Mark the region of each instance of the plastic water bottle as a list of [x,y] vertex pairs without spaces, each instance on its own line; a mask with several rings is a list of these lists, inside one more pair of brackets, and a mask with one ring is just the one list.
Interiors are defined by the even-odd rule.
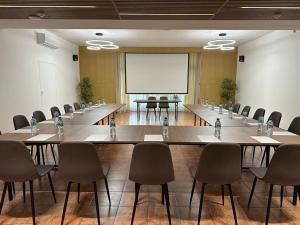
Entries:
[[214,103],[212,103],[211,108],[211,110],[214,110]]
[[74,117],[74,112],[72,107],[71,105],[69,110],[70,114],[70,118],[73,119]]
[[64,125],[63,120],[60,115],[57,119],[57,124],[58,132],[58,136],[62,136],[64,134],[63,127]]
[[219,106],[219,114],[222,114],[223,112],[223,105],[221,103]]
[[110,121],[110,137],[112,138],[116,138],[116,126],[114,117],[112,117]]
[[205,99],[205,107],[208,107],[208,99]]
[[233,108],[231,105],[228,109],[228,115],[231,120],[233,117]]
[[219,118],[218,117],[215,123],[215,138],[216,136],[219,140],[220,139],[221,133],[221,123]]
[[34,135],[37,133],[37,121],[33,115],[30,122],[31,128],[31,134]]
[[246,114],[248,113],[244,112],[242,114],[242,118],[244,125],[247,121],[247,115]]
[[168,117],[164,117],[163,124],[163,137],[166,138],[168,137],[169,126],[169,122]]
[[272,136],[273,132],[273,121],[270,119],[267,123],[267,134],[270,138]]
[[264,118],[263,116],[260,116],[258,120],[258,130],[257,130],[259,134],[262,134],[263,130]]

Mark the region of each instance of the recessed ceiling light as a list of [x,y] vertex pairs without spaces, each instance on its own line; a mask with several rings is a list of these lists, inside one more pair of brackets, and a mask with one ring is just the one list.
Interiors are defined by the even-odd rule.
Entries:
[[89,5],[0,5],[0,8],[97,8],[97,6]]
[[283,9],[296,10],[300,9],[300,6],[293,6],[295,7],[291,6],[242,6],[239,8],[246,9]]
[[191,14],[187,13],[120,13],[121,16],[212,16],[215,14],[211,13],[189,13]]

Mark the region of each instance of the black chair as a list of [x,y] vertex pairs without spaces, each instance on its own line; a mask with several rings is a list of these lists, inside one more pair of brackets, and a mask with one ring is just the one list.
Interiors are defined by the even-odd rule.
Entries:
[[258,108],[255,112],[253,116],[254,121],[255,120],[259,120],[259,117],[264,117],[265,113],[265,109],[261,108]]
[[34,180],[46,175],[48,176],[49,181],[53,197],[56,203],[56,198],[54,189],[50,173],[54,166],[43,166],[41,165],[35,166],[33,161],[27,150],[26,146],[23,143],[15,141],[0,141],[0,180],[5,181],[0,204],[0,213],[1,213],[7,190],[8,186],[15,182],[19,182],[23,183],[23,199],[25,203],[25,182],[29,182],[30,186],[30,191],[32,212],[32,216],[33,224],[35,225],[35,208],[34,203],[33,182]]
[[[167,102],[160,102],[159,105],[159,119],[161,115],[161,110],[164,109],[166,109],[167,115],[169,118],[169,110],[168,112],[169,107],[169,103]],[[168,100],[168,97],[164,96],[160,97],[160,100]]]
[[288,131],[298,135],[300,135],[300,117],[295,117],[297,118],[294,118],[290,125],[288,129]]
[[25,116],[23,115],[17,115],[13,117],[13,122],[15,130],[21,129],[25,127],[30,126],[29,122]]
[[68,104],[66,104],[65,103],[64,108],[65,113],[70,113],[71,111],[72,106]]
[[236,144],[226,143],[213,143],[205,146],[202,153],[197,166],[191,167],[192,176],[194,180],[190,200],[190,204],[191,204],[195,186],[197,181],[202,183],[200,203],[198,219],[198,225],[200,224],[201,215],[205,188],[207,184],[213,184],[221,186],[222,194],[222,202],[224,205],[224,185],[227,186],[229,191],[234,219],[236,225],[238,224],[236,214],[233,197],[231,186],[231,184],[235,182],[240,179],[241,174],[240,151],[240,146]]
[[76,102],[72,105],[74,105],[74,109],[77,110],[81,110],[81,107],[79,103],[77,102]]
[[34,110],[33,115],[36,120],[38,124],[39,123],[46,120],[46,118],[43,112],[41,111],[35,111]]
[[[156,120],[156,114],[157,102],[148,102],[146,105],[147,111],[146,119],[147,118],[148,120],[149,116],[148,118],[149,114],[149,109],[154,109],[155,117]],[[156,99],[156,97],[154,97],[150,96],[149,98],[148,96],[148,100],[153,100],[155,101]]]
[[245,106],[242,111],[241,114],[242,115],[246,116],[247,118],[249,115],[251,107],[249,106]]
[[236,113],[238,113],[240,108],[240,104],[238,103],[236,103],[233,108],[233,112]]
[[51,112],[52,118],[55,118],[57,116],[61,116],[61,113],[58,107],[57,106],[53,106],[53,108],[52,106],[50,110]]
[[250,206],[252,197],[254,192],[257,180],[258,179],[270,184],[269,195],[265,223],[267,225],[269,221],[269,216],[272,198],[273,188],[274,185],[281,185],[281,205],[282,207],[283,191],[283,186],[298,186],[300,183],[300,173],[299,175],[300,167],[299,159],[300,157],[300,145],[291,144],[289,145],[282,145],[277,148],[268,168],[263,167],[257,168],[250,168],[250,170],[253,174],[255,176],[250,195],[248,203],[248,207]]

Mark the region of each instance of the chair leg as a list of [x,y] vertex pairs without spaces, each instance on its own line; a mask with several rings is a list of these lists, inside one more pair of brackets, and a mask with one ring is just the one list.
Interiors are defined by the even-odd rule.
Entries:
[[254,147],[252,155],[252,163],[254,161],[255,155],[256,147]]
[[226,204],[225,203],[224,198],[224,185],[221,185],[221,189],[222,199],[222,205]]
[[30,152],[31,158],[33,154],[33,145],[31,145]]
[[255,177],[253,183],[250,195],[248,202],[248,207],[250,207],[251,202],[255,188],[257,180],[257,177]]
[[167,116],[169,119],[169,112],[167,107],[166,112],[167,112]]
[[281,186],[280,195],[280,207],[282,207],[283,203],[283,196],[284,188],[285,187]]
[[193,183],[191,193],[189,205],[191,206],[193,196],[196,183],[196,181],[194,178]]
[[201,215],[202,211],[203,202],[204,198],[204,195],[206,183],[202,183],[201,193],[200,204],[199,208],[198,221],[198,225],[200,224]]
[[231,186],[231,184],[228,184],[228,188],[230,196],[232,208],[233,213],[235,222],[236,225],[238,225],[236,214],[234,202],[232,191]]
[[156,121],[156,109],[154,108],[155,119]]
[[40,146],[41,156],[42,154],[43,165],[45,165],[45,159],[43,146]]
[[54,151],[54,146],[52,145],[50,145],[51,149],[51,151],[54,161],[55,165],[57,165],[56,159]]
[[94,188],[95,198],[96,207],[97,219],[98,225],[100,225],[100,219],[99,208],[98,197],[97,190],[97,186],[96,182],[92,183],[94,184]]
[[274,184],[270,184],[269,196],[268,200],[267,213],[266,211],[265,225],[268,225],[269,217],[270,210],[272,199],[273,185]]
[[56,204],[56,197],[54,188],[50,173],[50,172],[47,174],[51,189],[54,201]]
[[161,187],[161,197],[162,201],[161,199],[163,205],[164,203],[164,188],[162,184]]
[[161,116],[161,108],[159,108],[159,119]]
[[25,204],[26,200],[26,183],[24,182],[22,183],[23,195],[23,201]]
[[80,201],[80,183],[78,183],[77,186],[77,203],[81,202]]
[[138,201],[138,198],[140,187],[142,185],[135,183],[135,198],[133,212],[132,211],[131,225],[133,225],[135,214],[136,209]]
[[35,211],[34,200],[33,185],[33,181],[29,181],[30,185],[30,193],[31,201],[32,215],[33,225],[35,225]]
[[67,191],[64,204],[62,217],[61,224],[62,225],[63,225],[65,216],[65,214],[67,206],[69,195],[70,190],[71,186],[71,182],[68,182]]
[[5,182],[2,194],[1,198],[0,207],[0,214],[1,214],[4,202],[6,193],[7,191],[8,184],[9,183]]
[[264,151],[263,155],[260,166],[264,165],[263,164],[264,159],[266,154],[266,151]]
[[149,117],[149,108],[147,108],[146,118],[148,121]]
[[105,177],[104,181],[105,181],[106,190],[109,202],[109,205],[111,205],[111,201],[109,189],[107,178]]
[[15,188],[15,183],[13,182],[11,182],[13,194],[15,194],[16,193]]
[[166,202],[167,213],[168,217],[169,225],[171,225],[171,220],[170,209],[169,194],[168,188],[168,184],[163,184],[163,186]]

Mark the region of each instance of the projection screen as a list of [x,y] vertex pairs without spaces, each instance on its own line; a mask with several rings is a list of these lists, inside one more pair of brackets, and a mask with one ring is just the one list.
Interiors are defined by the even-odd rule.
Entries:
[[189,57],[188,53],[166,53],[168,54],[160,53],[126,53],[125,57],[126,63],[125,62],[126,84],[126,93],[129,94],[188,94],[188,75]]

